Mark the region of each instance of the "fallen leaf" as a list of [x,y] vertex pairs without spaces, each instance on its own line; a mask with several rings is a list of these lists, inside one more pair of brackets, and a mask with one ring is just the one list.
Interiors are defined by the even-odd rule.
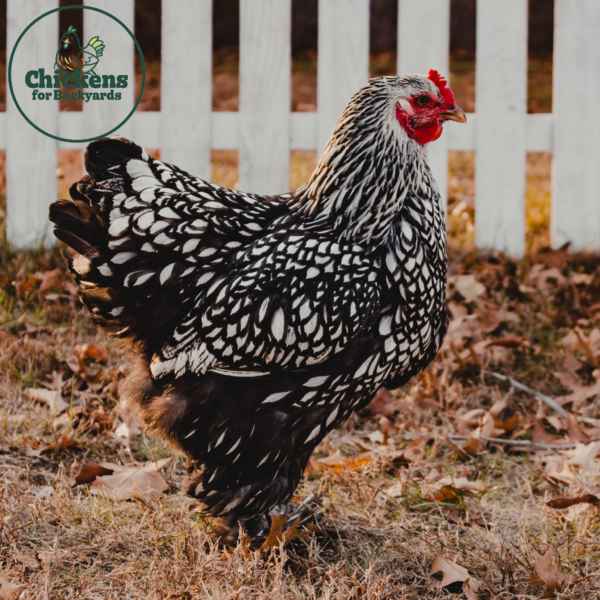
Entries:
[[543,597],[549,598],[553,597],[556,589],[561,589],[566,585],[577,582],[573,576],[561,572],[557,565],[554,565],[552,561],[552,550],[548,550],[543,556],[534,550],[533,554],[535,558],[534,568],[537,575],[530,578],[528,582],[532,585],[546,585],[548,594]]
[[51,414],[55,416],[60,414],[68,409],[70,405],[65,402],[62,398],[60,390],[51,390],[36,388],[28,388],[27,392],[29,399],[43,403],[45,403],[50,409]]
[[356,446],[357,449],[361,451],[361,453],[369,452],[371,451],[370,447],[361,442],[361,440],[353,437],[347,434],[340,438],[340,442],[346,443],[351,446]]
[[301,517],[299,514],[295,521],[287,530],[282,531],[289,517],[288,513],[277,516],[271,515],[272,520],[269,533],[263,544],[261,545],[260,550],[264,552],[272,548],[279,548],[282,543],[284,548],[294,539],[300,537],[305,537],[309,532],[305,532],[299,531],[297,527]]
[[568,414],[563,420],[563,425],[564,429],[566,429],[568,437],[571,442],[585,442],[590,440],[590,436],[580,424],[577,421],[574,415]]
[[62,276],[62,272],[60,268],[55,269],[50,271],[42,272],[35,273],[32,277],[41,281],[39,291],[43,292],[50,289],[55,288],[60,290],[60,284]]
[[56,452],[61,449],[63,449],[77,445],[77,441],[70,438],[65,435],[61,440],[55,443],[45,447],[40,450],[40,454],[44,454],[52,452]]
[[521,423],[521,419],[517,414],[503,421],[499,421],[495,420],[494,425],[497,430],[499,429],[505,431],[503,432],[508,432],[514,429]]
[[465,440],[454,442],[461,455],[465,458],[472,458],[480,452],[485,448],[485,442],[481,439],[474,437],[470,436]]
[[509,348],[517,348],[523,345],[527,345],[527,340],[522,336],[520,337],[513,337],[499,338],[486,341],[486,347],[495,346]]
[[373,398],[370,403],[369,406],[371,413],[376,414],[387,415],[393,412],[392,406],[396,400],[387,389],[381,388]]
[[[589,386],[585,386],[578,382],[574,376],[570,373],[553,372],[553,375],[560,381],[563,386],[572,390],[570,394],[554,398],[562,407],[571,402],[574,410],[586,403],[588,399],[592,399],[600,394],[600,379],[597,379],[593,385]],[[580,362],[579,365],[575,370],[581,367]]]
[[479,314],[472,314],[459,317],[450,321],[446,338],[446,344],[455,343],[458,347],[462,347],[463,340],[471,340],[474,342],[478,342],[482,340],[483,336],[481,319]]
[[42,449],[38,448],[34,448],[26,444],[25,448],[25,452],[26,456],[34,458],[40,458],[42,454]]
[[370,452],[363,453],[354,458],[350,458],[342,456],[338,451],[332,455],[323,459],[316,460],[311,458],[307,469],[311,473],[330,468],[336,475],[340,475],[344,469],[355,471],[359,471],[365,466],[372,462],[372,456]]
[[557,432],[561,432],[564,428],[564,424],[560,417],[553,415],[549,416],[545,416],[544,421],[550,424]]
[[470,495],[474,493],[482,493],[488,489],[479,482],[471,482],[465,477],[453,478],[449,477],[445,477],[436,482],[443,487],[428,501],[455,504],[459,502],[463,496]]
[[80,355],[85,359],[89,359],[98,362],[107,363],[109,356],[107,348],[98,348],[87,343],[82,345],[80,351]]
[[92,462],[81,468],[75,476],[73,481],[73,485],[77,485],[91,483],[98,477],[106,475],[111,475],[114,471],[113,469],[109,469],[97,463]]
[[31,275],[28,279],[24,280],[15,281],[14,284],[17,294],[18,298],[24,298],[28,296],[32,291],[37,280]]
[[582,367],[582,363],[575,357],[575,350],[579,347],[579,342],[577,337],[573,331],[571,331],[562,339],[563,347],[565,354],[565,366],[572,371],[577,371]]
[[593,344],[595,336],[594,337],[590,336],[591,339],[586,338],[583,332],[582,332],[578,327],[574,329],[575,336],[576,335],[579,342],[579,348],[587,363],[591,365],[592,367],[597,368],[599,365],[590,344]]
[[378,424],[382,433],[383,437],[382,443],[387,444],[389,439],[391,435],[397,432],[397,429],[389,419],[383,415],[379,420]]
[[404,486],[402,481],[398,481],[388,488],[384,490],[387,495],[393,498],[400,497],[403,495],[403,490]]
[[579,467],[583,474],[594,476],[600,473],[600,465],[595,460],[600,452],[600,441],[585,444],[579,444],[572,450],[565,451],[565,455],[567,456],[567,463],[570,465]]
[[574,479],[574,473],[569,464],[565,456],[558,456],[554,455],[552,456],[545,457],[546,465],[546,476],[557,481],[561,481],[565,483],[571,483]]
[[600,498],[591,494],[585,494],[575,497],[560,497],[554,498],[545,503],[551,508],[560,509],[568,508],[574,505],[584,503],[596,505],[600,505]]
[[158,471],[160,467],[157,463],[151,462],[142,467],[134,466],[123,466],[112,463],[103,463],[99,465],[114,472],[109,475],[96,476],[90,489],[93,493],[104,493],[116,501],[129,498],[138,497],[147,502],[157,499],[170,487]]
[[450,312],[453,320],[455,319],[469,315],[468,314],[468,309],[462,304],[453,301],[447,302],[447,307]]
[[5,600],[11,600],[15,598],[24,590],[26,586],[22,584],[14,584],[5,579],[0,577],[0,599]]
[[452,485],[456,489],[462,491],[466,491],[476,493],[482,493],[487,489],[482,482],[477,481],[473,482],[464,477],[453,478],[449,476],[447,476],[436,482],[441,485]]
[[592,282],[594,276],[590,274],[580,273],[572,273],[570,276],[571,281],[576,285],[584,285],[589,286]]
[[474,431],[473,437],[489,437],[493,438],[498,437],[504,434],[504,430],[496,428],[495,420],[492,415],[487,411],[479,422],[479,426],[475,432]]
[[566,286],[567,280],[562,274],[558,268],[554,267],[546,269],[540,264],[535,264],[530,270],[527,277],[528,282],[541,291],[547,297],[552,296],[557,290]]
[[544,428],[540,420],[536,420],[533,426],[532,431],[532,442],[536,444],[545,445],[559,445],[565,443],[564,439],[551,434]]
[[425,437],[422,437],[415,440],[401,451],[401,452],[393,457],[392,462],[397,464],[404,462],[415,462],[423,459],[425,453],[426,445],[429,439],[429,435]]
[[433,498],[427,499],[432,502],[434,501],[437,502],[451,504],[456,504],[460,502],[461,496],[459,490],[450,485],[451,486],[443,486],[440,491],[437,492]]
[[485,293],[486,289],[484,285],[477,281],[474,275],[458,275],[453,277],[448,278],[448,282],[453,285],[458,293],[463,297],[466,302],[472,302]]
[[485,415],[486,411],[483,409],[477,408],[479,409],[474,409],[462,415],[458,416],[458,420],[457,418],[459,428],[463,428],[471,426],[476,426],[481,418]]
[[430,576],[437,572],[441,571],[443,576],[439,588],[445,587],[453,583],[459,582],[463,582],[463,592],[469,600],[476,600],[479,598],[478,591],[480,586],[478,582],[472,578],[467,569],[451,561],[440,555],[435,558],[429,574]]
[[384,434],[380,431],[373,431],[367,436],[370,441],[374,443],[378,443],[381,444],[385,443],[385,439]]
[[64,413],[53,421],[53,426],[57,429],[68,426],[70,424],[74,421],[84,413],[84,407],[74,406],[72,409]]

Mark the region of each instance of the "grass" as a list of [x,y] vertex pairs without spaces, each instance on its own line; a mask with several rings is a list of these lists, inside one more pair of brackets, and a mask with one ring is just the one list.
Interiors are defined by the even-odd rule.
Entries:
[[[461,364],[448,343],[427,372],[393,394],[394,410],[375,404],[354,416],[339,430],[332,432],[314,453],[317,459],[341,452],[348,466],[367,447],[369,459],[359,468],[309,470],[297,492],[298,499],[315,493],[323,504],[322,527],[339,532],[339,539],[314,538],[266,556],[239,547],[224,554],[209,534],[216,522],[193,513],[193,501],[183,493],[186,471],[184,461],[177,457],[165,475],[172,488],[157,501],[116,501],[90,494],[85,486],[72,486],[71,476],[90,461],[141,462],[173,455],[159,440],[133,435],[130,449],[111,433],[119,422],[115,409],[123,363],[119,349],[100,332],[68,290],[68,277],[62,273],[52,289],[41,292],[37,274],[63,268],[59,251],[16,254],[6,250],[0,265],[0,277],[5,284],[0,301],[0,398],[1,408],[0,499],[3,515],[0,577],[26,586],[26,598],[367,598],[454,598],[454,587],[439,589],[439,577],[428,573],[438,553],[468,569],[483,584],[481,599],[523,597],[544,592],[527,583],[533,572],[533,549],[542,553],[553,548],[563,571],[585,578],[600,567],[599,521],[595,507],[559,512],[545,506],[550,496],[600,493],[599,478],[581,473],[569,484],[549,478],[544,463],[549,455],[511,451],[493,446],[470,458],[462,456],[447,436],[460,427],[460,416],[475,409],[488,410],[497,400],[510,400],[510,413],[525,422],[541,410],[534,398],[483,379],[474,364]],[[530,285],[531,266],[552,259],[563,273],[595,274],[600,258],[542,253],[523,263],[466,252],[452,239],[455,256],[450,266],[451,273],[475,273],[486,290],[476,303],[464,303],[450,287],[451,311],[460,306],[475,315],[505,310],[514,315],[489,337],[523,337],[532,347],[509,350],[498,365],[491,354],[481,354],[484,363],[554,397],[566,391],[551,373],[565,371],[562,338],[577,321],[586,335],[600,325],[591,307],[600,299],[594,286],[581,290],[574,304],[572,281],[549,297],[537,290],[524,297],[517,286]],[[45,383],[53,371],[63,374],[63,395],[84,414],[67,429],[52,417],[47,407],[28,400],[24,389]],[[484,493],[460,496],[457,503],[435,500],[443,476],[481,482]],[[87,377],[74,373],[68,358],[85,343],[108,350],[107,362],[86,361]],[[590,577],[560,598],[598,599],[597,580]],[[409,461],[397,457],[417,438],[429,438],[421,456]],[[77,444],[36,456],[34,452],[68,435]],[[600,401],[595,399],[580,412],[588,419],[600,420]],[[389,444],[379,443],[383,414],[393,425]],[[93,413],[106,415],[108,424],[101,430],[88,427]],[[389,497],[385,491],[400,480],[404,486],[401,496]],[[586,364],[574,375],[585,380]]]
[[[338,469],[310,468],[303,479],[296,496],[318,495],[322,503],[321,526],[340,534],[332,539],[315,537],[267,555],[238,548],[224,552],[210,535],[215,522],[194,512],[193,501],[184,494],[186,463],[177,456],[164,474],[171,487],[158,501],[116,500],[91,494],[87,486],[72,486],[72,476],[88,461],[126,463],[156,460],[173,455],[159,440],[133,434],[129,444],[116,437],[118,386],[125,367],[121,351],[97,329],[72,292],[59,250],[15,254],[4,242],[0,250],[0,440],[0,578],[24,586],[22,599],[104,598],[335,599],[361,598],[446,599],[460,597],[460,586],[439,587],[440,574],[429,574],[438,553],[468,569],[482,584],[480,599],[540,597],[545,588],[527,583],[533,573],[533,551],[553,551],[562,571],[585,578],[600,568],[599,509],[583,504],[561,512],[547,507],[548,497],[600,492],[599,476],[576,470],[571,482],[548,476],[549,453],[514,452],[502,445],[489,446],[473,456],[465,456],[447,436],[463,428],[461,419],[472,410],[490,411],[497,401],[507,401],[502,418],[515,417],[521,425],[512,434],[530,440],[535,422],[549,429],[543,406],[534,398],[481,376],[481,365],[505,373],[548,395],[558,396],[569,393],[558,376],[570,375],[579,387],[594,383],[594,360],[575,350],[576,369],[567,366],[562,339],[576,327],[587,337],[600,327],[599,257],[540,251],[548,244],[550,155],[529,154],[527,169],[527,217],[528,255],[524,262],[476,252],[473,245],[475,159],[473,153],[450,153],[449,204],[450,275],[474,274],[486,291],[473,302],[465,302],[451,285],[448,293],[453,320],[464,314],[500,324],[482,333],[483,340],[523,340],[510,347],[474,349],[478,340],[453,336],[428,370],[381,403],[376,401],[329,435],[315,451],[315,460],[342,453],[345,463]],[[63,378],[62,396],[74,407],[71,421],[57,420],[46,406],[29,400],[25,389],[49,383],[54,371]],[[237,70],[227,56],[215,58],[214,110],[237,110]],[[316,104],[314,61],[309,56],[293,66],[293,108],[306,111]],[[452,61],[451,83],[466,110],[474,108],[473,62]],[[212,151],[212,180],[227,187],[237,188],[237,152]],[[60,150],[57,186],[60,197],[81,174],[81,152]],[[485,491],[444,500],[436,499],[443,476],[481,482]],[[317,162],[315,152],[294,152],[290,156],[290,190],[304,183]],[[557,598],[598,600],[598,577],[589,577]],[[548,106],[548,70],[540,66],[535,91],[529,95],[536,109]],[[600,427],[600,400],[592,394],[573,414]],[[105,363],[86,357],[83,373],[72,370],[85,343],[109,350]],[[541,269],[554,268],[566,279],[563,283],[542,285],[531,278]],[[157,110],[159,71],[149,66],[150,93],[145,108]],[[383,55],[371,62],[373,73],[394,72],[393,56]],[[402,452],[423,437],[423,453],[408,461]],[[41,290],[42,275],[59,268],[59,275],[49,289]],[[366,448],[369,453],[361,467],[351,465]],[[398,497],[386,493],[400,481],[404,488]],[[4,185],[0,179],[0,207],[3,211]],[[65,436],[76,444],[60,448]],[[0,152],[0,174],[5,156]]]

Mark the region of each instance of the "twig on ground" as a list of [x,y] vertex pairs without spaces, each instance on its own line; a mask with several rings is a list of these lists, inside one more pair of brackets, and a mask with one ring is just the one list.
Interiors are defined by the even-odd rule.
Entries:
[[485,375],[486,374],[497,378],[504,381],[508,381],[513,387],[529,393],[540,399],[550,408],[563,417],[567,417],[567,412],[555,400],[550,397],[524,385],[512,378],[498,373],[482,369],[481,373]]
[[[484,441],[503,445],[523,447],[538,451],[551,451],[573,449],[579,445],[577,444],[540,445],[526,440],[509,440],[505,439],[480,436],[476,438]],[[469,439],[470,436],[457,435],[452,434],[448,436],[451,441],[463,441]],[[593,442],[600,441],[600,439],[594,439],[583,442],[578,443],[586,445]]]

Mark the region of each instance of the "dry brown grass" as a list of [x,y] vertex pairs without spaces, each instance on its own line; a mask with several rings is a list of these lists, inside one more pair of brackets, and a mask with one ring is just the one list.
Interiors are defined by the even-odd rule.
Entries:
[[[114,408],[124,360],[118,349],[96,328],[71,293],[64,273],[47,290],[40,292],[40,280],[31,275],[63,267],[59,252],[12,255],[6,249],[0,264],[0,399],[3,422],[0,437],[0,474],[3,523],[1,532],[0,577],[25,586],[23,598],[318,598],[456,598],[454,587],[439,590],[439,577],[428,573],[438,553],[460,564],[483,584],[481,599],[539,597],[543,590],[530,585],[534,549],[542,552],[554,548],[562,570],[582,578],[600,568],[600,525],[597,508],[585,504],[566,511],[550,510],[544,502],[550,496],[600,493],[599,476],[580,471],[569,483],[551,478],[544,463],[552,453],[511,452],[501,446],[490,446],[472,458],[461,456],[447,435],[461,429],[461,416],[475,409],[486,411],[500,399],[512,406],[504,417],[516,416],[522,424],[545,412],[535,399],[482,377],[474,360],[454,332],[455,351],[447,344],[427,373],[354,417],[317,447],[315,459],[341,452],[348,462],[366,448],[370,453],[362,468],[310,468],[298,491],[298,498],[317,493],[323,504],[322,527],[339,532],[338,540],[313,539],[268,556],[238,548],[225,554],[209,535],[215,523],[190,512],[193,502],[184,495],[185,464],[178,458],[164,474],[172,489],[155,502],[117,500],[91,495],[85,486],[72,487],[71,476],[89,460],[127,463],[161,459],[172,454],[157,440],[133,435],[130,447],[112,434],[119,420]],[[529,346],[476,351],[486,367],[501,370],[553,397],[566,392],[553,372],[568,374],[561,339],[577,323],[585,336],[600,325],[595,307],[600,299],[600,261],[595,257],[546,252],[533,259],[534,264],[557,267],[566,282],[532,288],[528,264],[470,254],[450,265],[451,273],[474,273],[486,289],[476,302],[464,303],[451,287],[453,319],[465,312],[500,319],[500,326],[485,338],[524,339]],[[53,370],[63,374],[63,396],[84,415],[104,415],[100,434],[82,417],[57,421],[45,406],[28,401],[25,389],[48,381]],[[439,479],[447,475],[481,482],[485,493],[461,496],[457,503],[432,499],[440,489]],[[84,343],[109,350],[107,363],[86,359],[85,376],[74,373],[70,355]],[[558,597],[585,600],[598,598],[597,578],[590,577]],[[585,423],[600,425],[600,401],[590,389],[591,399],[572,411]],[[573,355],[576,381],[590,382],[593,365],[580,353]],[[398,457],[416,439],[424,439],[422,451],[408,461]],[[404,483],[398,498],[385,493],[397,482]],[[59,447],[66,435],[77,443],[67,448]],[[500,306],[513,317],[499,316]],[[391,442],[381,444],[386,429]],[[51,447],[39,457],[39,448]]]
[[[73,295],[58,251],[15,255],[4,244],[0,258],[0,498],[3,519],[0,529],[0,578],[22,586],[20,599],[155,599],[170,598],[269,599],[426,598],[443,600],[460,597],[460,587],[439,588],[440,575],[428,574],[438,553],[467,568],[482,583],[481,600],[541,597],[545,589],[527,583],[533,572],[533,551],[553,550],[563,572],[589,578],[558,594],[558,598],[597,600],[600,562],[600,524],[597,507],[582,504],[562,512],[547,507],[548,497],[600,492],[599,476],[575,469],[570,481],[552,478],[547,467],[553,453],[513,452],[501,445],[488,446],[475,456],[465,458],[447,436],[464,428],[460,417],[473,410],[489,411],[498,399],[508,402],[505,417],[514,416],[521,425],[512,433],[523,440],[532,437],[526,423],[544,422],[545,407],[534,398],[481,376],[480,364],[503,372],[547,394],[558,396],[568,392],[554,373],[571,377],[580,391],[590,389],[590,397],[571,409],[582,425],[600,426],[600,399],[594,394],[598,356],[586,356],[581,348],[566,353],[561,339],[576,327],[584,337],[600,328],[600,260],[596,257],[535,251],[548,243],[549,155],[528,156],[527,218],[529,258],[521,263],[498,256],[480,256],[473,251],[474,188],[475,160],[471,153],[451,153],[449,190],[450,274],[475,274],[486,290],[473,303],[463,302],[453,287],[450,291],[452,318],[499,319],[499,326],[483,336],[485,340],[512,339],[513,347],[480,348],[477,338],[452,338],[426,373],[381,402],[381,398],[330,435],[315,451],[315,460],[341,452],[347,467],[336,470],[312,466],[302,481],[297,498],[316,493],[323,505],[322,526],[340,533],[337,539],[314,538],[268,555],[218,548],[210,534],[215,522],[193,512],[193,501],[184,495],[185,463],[177,457],[164,474],[172,488],[157,501],[121,500],[92,495],[86,486],[72,486],[72,475],[91,460],[126,464],[160,459],[173,454],[157,440],[134,434],[129,444],[116,437],[118,386],[124,366],[121,351],[98,330]],[[72,420],[56,420],[47,407],[28,400],[26,388],[47,384],[53,371],[63,374],[63,396],[72,406]],[[225,64],[215,76],[215,110],[236,110],[237,80]],[[237,152],[212,152],[212,180],[231,189],[237,187]],[[440,478],[448,476],[482,482],[485,492],[444,501],[437,499]],[[66,195],[69,184],[81,174],[81,152],[60,151],[58,181],[59,196]],[[295,109],[310,110],[315,101],[314,76],[306,66],[295,75]],[[317,160],[314,152],[291,152],[290,190],[306,182]],[[85,359],[85,376],[74,372],[72,354],[85,343],[108,350],[108,362]],[[453,71],[452,85],[459,88],[468,110],[472,68],[461,73]],[[50,288],[41,292],[39,275],[58,268],[62,270]],[[407,461],[400,457],[405,448],[423,438],[422,451]],[[390,56],[371,66],[378,74],[390,69]],[[367,448],[363,466],[354,470],[351,461]],[[555,268],[546,279],[531,280],[532,273]],[[155,111],[160,97],[151,95],[146,106]],[[404,487],[397,497],[387,492],[400,481]],[[60,447],[66,436],[76,445]]]

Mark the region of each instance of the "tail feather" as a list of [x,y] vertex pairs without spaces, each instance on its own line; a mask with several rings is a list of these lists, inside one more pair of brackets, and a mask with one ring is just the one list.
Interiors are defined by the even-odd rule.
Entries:
[[97,181],[101,181],[107,178],[114,178],[115,174],[109,170],[124,164],[122,163],[126,160],[147,157],[146,153],[136,144],[123,138],[106,138],[96,141],[88,145],[84,155],[84,161],[85,167],[90,176]]
[[50,219],[55,225],[55,235],[72,249],[68,253],[68,264],[84,302],[98,323],[114,336],[128,339],[144,356],[151,357],[166,341],[200,296],[211,286],[241,246],[250,243],[253,237],[259,236],[270,221],[285,209],[254,196],[221,188],[193,177],[183,171],[154,159],[133,142],[120,138],[107,138],[91,142],[83,156],[88,174],[70,189],[72,201],[59,201],[50,207]]
[[[181,256],[181,248],[159,247],[151,251],[147,249],[156,238],[149,234],[147,229],[140,229],[140,215],[161,210],[162,200],[158,198],[154,206],[147,201],[141,202],[141,191],[134,189],[135,179],[128,170],[130,160],[146,172],[154,189],[164,189],[156,171],[157,165],[138,145],[121,138],[108,138],[93,142],[87,147],[84,157],[85,167],[89,174],[70,188],[71,200],[61,200],[51,205],[49,217],[55,226],[55,236],[69,247],[66,253],[69,269],[80,289],[80,297],[98,323],[113,337],[126,338],[143,354],[151,355],[173,329],[173,323],[188,307],[193,298],[180,293],[185,286],[189,286],[194,273],[183,276],[185,256]],[[181,223],[181,219],[170,214],[173,228]],[[167,198],[177,199],[172,189]],[[124,221],[126,229],[122,231],[119,224]],[[167,271],[170,275],[170,281],[165,279]]]

